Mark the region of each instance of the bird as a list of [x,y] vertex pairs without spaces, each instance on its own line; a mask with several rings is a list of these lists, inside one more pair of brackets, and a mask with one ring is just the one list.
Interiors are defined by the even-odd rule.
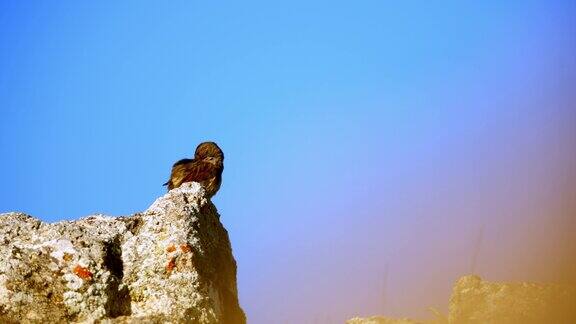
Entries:
[[190,182],[198,182],[205,190],[208,198],[214,196],[219,189],[221,184],[222,178],[224,155],[222,151],[216,143],[212,142],[203,142],[198,145],[195,151],[194,158],[192,159],[187,158],[177,161],[172,167],[170,178],[167,182],[162,185],[168,186],[168,191],[180,187],[183,183]]

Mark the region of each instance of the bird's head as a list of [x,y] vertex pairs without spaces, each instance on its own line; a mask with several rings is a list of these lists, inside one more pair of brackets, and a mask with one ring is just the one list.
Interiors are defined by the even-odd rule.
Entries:
[[208,163],[209,162],[214,163],[223,163],[224,155],[222,151],[215,142],[204,142],[199,144],[196,149],[194,158],[198,160],[205,160],[209,159]]

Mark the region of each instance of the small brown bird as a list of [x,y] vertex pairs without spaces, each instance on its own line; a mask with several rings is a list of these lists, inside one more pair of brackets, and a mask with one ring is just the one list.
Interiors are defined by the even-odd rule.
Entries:
[[163,185],[168,185],[168,190],[180,187],[182,183],[191,182],[199,182],[205,190],[209,198],[216,194],[221,184],[221,178],[223,170],[223,163],[224,157],[223,153],[216,143],[212,142],[205,142],[198,145],[196,149],[194,159],[183,159],[178,161],[173,165],[171,173],[170,180]]

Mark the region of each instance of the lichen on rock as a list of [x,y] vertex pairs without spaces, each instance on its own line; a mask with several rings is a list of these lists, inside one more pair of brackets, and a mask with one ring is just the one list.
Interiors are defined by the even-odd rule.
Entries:
[[245,316],[238,303],[236,283],[236,266],[227,232],[220,222],[216,207],[205,197],[204,190],[196,183],[188,183],[156,200],[146,211],[126,217],[113,217],[94,215],[75,221],[65,221],[49,224],[22,213],[0,214],[0,322],[71,322],[100,320],[110,323],[163,322],[167,321],[191,323],[245,323]]

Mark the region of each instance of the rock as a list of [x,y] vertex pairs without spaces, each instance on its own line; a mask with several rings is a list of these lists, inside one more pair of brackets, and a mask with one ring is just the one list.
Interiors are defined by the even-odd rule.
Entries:
[[515,283],[496,283],[483,281],[479,276],[469,275],[460,278],[455,284],[449,303],[449,316],[445,317],[433,308],[428,309],[433,313],[435,318],[428,320],[392,319],[383,317],[355,318],[347,321],[348,324],[417,324],[482,324],[486,323],[497,324],[576,323],[576,287],[569,285],[529,283],[525,282]]
[[574,287],[556,284],[543,284],[523,282],[517,283],[496,283],[482,281],[480,277],[473,275],[461,277],[454,286],[449,306],[449,323],[507,323],[576,323],[576,291]]
[[346,324],[417,324],[422,323],[409,319],[406,318],[402,319],[395,319],[387,318],[379,316],[374,316],[372,317],[362,318],[356,317],[346,321]]
[[59,322],[91,322],[99,320],[104,323],[246,323],[245,316],[238,303],[236,283],[236,266],[227,232],[220,222],[216,208],[205,196],[204,190],[196,183],[189,183],[171,191],[159,199],[146,211],[126,217],[113,217],[94,215],[75,221],[66,221],[50,224],[21,213],[0,214],[0,322],[50,323]]

